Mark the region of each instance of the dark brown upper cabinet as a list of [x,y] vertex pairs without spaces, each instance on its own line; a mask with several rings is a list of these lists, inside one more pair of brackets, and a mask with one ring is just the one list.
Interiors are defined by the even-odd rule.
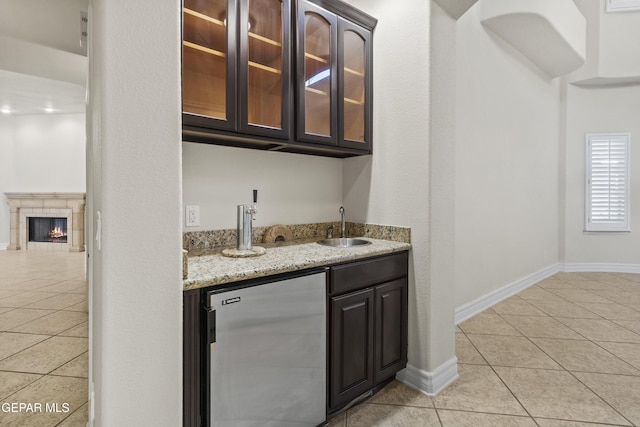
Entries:
[[322,8],[308,0],[298,0],[297,17],[296,63],[297,77],[297,108],[296,112],[297,140],[349,148],[371,152],[372,81],[371,76],[372,41],[372,30],[359,25]]
[[290,77],[290,1],[272,0],[184,0],[183,11],[183,72],[182,76],[183,94],[183,126],[226,131],[288,139],[290,132],[290,106],[291,102]]
[[372,74],[372,32],[377,20],[337,0],[183,0],[182,101],[183,140],[233,146],[338,157],[369,154],[371,150]]

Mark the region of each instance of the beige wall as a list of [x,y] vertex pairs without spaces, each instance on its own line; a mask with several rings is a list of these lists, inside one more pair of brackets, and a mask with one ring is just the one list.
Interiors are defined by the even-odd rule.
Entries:
[[95,408],[94,426],[180,426],[182,421],[182,312],[181,213],[180,34],[180,2],[93,0],[90,6],[90,53],[88,126],[90,187],[91,195],[88,211],[89,230],[97,234],[98,211],[102,214],[101,249],[92,238],[88,256],[92,259],[90,283],[90,380],[95,393],[89,406]]
[[[185,227],[184,231],[236,228],[236,205],[252,202],[252,189],[258,189],[258,212],[255,216],[254,225],[261,226],[336,221],[340,218],[338,210],[342,203],[342,160],[315,156],[272,152],[190,143],[183,143],[183,206],[196,205],[200,206],[201,227]],[[347,220],[353,220],[353,212],[346,210]]]
[[460,306],[557,263],[559,239],[559,178],[560,86],[559,79],[551,80],[534,65],[504,41],[483,28],[477,17],[478,3],[459,19],[457,25],[456,149],[455,154],[456,207],[455,242],[455,277],[456,307]]
[[[637,231],[640,220],[640,174],[637,170],[640,166],[640,152],[637,148],[637,142],[640,138],[640,86],[586,89],[569,85],[567,95],[566,164],[566,217],[565,221],[566,237],[564,261],[569,264],[634,264],[636,269],[640,267],[640,236]],[[584,233],[584,215],[585,134],[600,132],[631,132],[630,152],[631,190],[631,233]]]
[[432,226],[434,219],[432,201],[434,180],[431,135],[432,106],[430,89],[433,77],[431,73],[431,3],[418,0],[412,0],[400,7],[396,3],[383,0],[353,1],[355,6],[379,19],[374,35],[374,156],[345,160],[343,192],[345,206],[358,220],[374,223],[411,226],[413,248],[410,266],[409,315],[409,364],[425,372],[432,372],[454,356],[453,288],[450,283],[434,280]]

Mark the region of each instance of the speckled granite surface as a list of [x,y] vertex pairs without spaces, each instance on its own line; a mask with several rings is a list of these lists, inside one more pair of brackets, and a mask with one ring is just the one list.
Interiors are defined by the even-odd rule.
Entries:
[[[231,229],[218,230],[198,231],[183,233],[183,248],[187,249],[190,253],[194,250],[205,250],[223,247],[232,247],[236,245],[236,229]],[[348,237],[364,237],[410,243],[410,228],[392,226],[346,222],[346,233]],[[328,227],[333,226],[333,237],[340,237],[340,222],[325,222],[323,223],[301,224],[286,225],[291,230],[292,240],[297,241],[308,239],[316,239],[325,238]],[[262,241],[266,231],[271,227],[253,227],[252,244],[269,243]]]
[[410,249],[411,245],[403,242],[366,238],[373,244],[363,246],[346,248],[326,247],[315,242],[298,244],[293,244],[268,248],[266,254],[255,258],[231,258],[222,256],[218,253],[196,256],[190,256],[188,262],[188,278],[183,282],[184,290],[188,290],[288,272],[392,253]]

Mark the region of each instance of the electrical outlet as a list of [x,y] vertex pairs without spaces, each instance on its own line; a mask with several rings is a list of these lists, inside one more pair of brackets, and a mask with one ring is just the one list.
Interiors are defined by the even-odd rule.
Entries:
[[200,211],[199,206],[186,206],[185,211],[185,226],[190,227],[200,226]]

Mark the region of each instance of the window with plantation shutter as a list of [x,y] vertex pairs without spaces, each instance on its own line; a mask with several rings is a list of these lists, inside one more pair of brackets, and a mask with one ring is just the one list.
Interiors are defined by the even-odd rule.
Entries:
[[630,133],[613,133],[609,134],[586,134],[586,196],[585,231],[630,231],[629,198],[629,155]]

